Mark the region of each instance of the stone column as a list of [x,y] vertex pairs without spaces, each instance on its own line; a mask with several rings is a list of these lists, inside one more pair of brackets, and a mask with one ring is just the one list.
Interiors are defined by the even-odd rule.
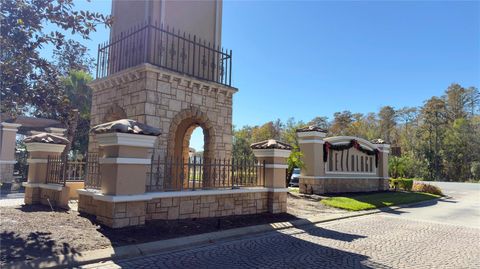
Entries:
[[267,200],[269,213],[281,213],[286,212],[287,193],[286,182],[286,170],[288,166],[286,161],[290,154],[292,147],[289,145],[272,139],[252,144],[251,147],[257,160],[265,164],[264,173],[265,188],[269,188],[268,201]]
[[106,133],[96,135],[96,139],[98,143],[100,151],[99,165],[102,185],[101,190],[104,195],[132,195],[145,193],[146,189],[146,176],[151,160],[149,156],[149,151],[155,147],[156,136],[143,135],[126,133]]
[[321,194],[325,192],[324,186],[325,176],[325,166],[323,148],[325,142],[323,139],[326,135],[327,131],[317,127],[309,126],[309,127],[298,129],[297,133],[300,149],[303,155],[302,159],[305,166],[301,169],[301,173],[299,181],[299,189],[300,193],[314,194]]
[[[29,165],[27,181],[24,185],[25,187],[25,204],[35,204],[41,202],[41,187],[46,187],[47,173],[47,167],[48,157],[59,157],[62,153],[68,141],[68,139],[45,133],[40,134],[28,137],[24,140],[29,157],[27,161]],[[63,186],[56,186],[55,190],[60,190],[61,192]],[[58,203],[63,205],[68,204],[68,190],[67,193],[67,202]]]
[[381,191],[389,190],[389,179],[388,166],[388,162],[390,150],[390,145],[388,144],[376,144],[377,147],[379,151],[379,157],[377,170],[377,174],[379,178],[379,188],[377,188]]
[[16,163],[15,156],[16,138],[17,128],[21,126],[20,124],[16,124],[3,122],[0,125],[0,183],[9,183],[13,182],[13,172],[14,164]]

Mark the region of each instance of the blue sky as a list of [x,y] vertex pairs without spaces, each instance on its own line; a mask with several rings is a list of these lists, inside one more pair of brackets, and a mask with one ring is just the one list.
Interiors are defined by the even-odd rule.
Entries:
[[[239,90],[234,99],[233,121],[235,126],[256,125],[279,118],[283,120],[293,117],[298,120],[308,121],[316,116],[327,116],[331,119],[334,112],[345,110],[362,113],[375,112],[385,104],[399,108],[406,106],[418,106],[431,96],[440,95],[453,82],[466,86],[480,87],[480,2],[403,1],[399,2],[379,1],[225,1],[223,11],[223,46],[233,50],[233,83]],[[82,0],[77,3],[78,8],[93,10],[109,14],[111,1],[92,0],[90,4]],[[95,56],[98,43],[107,40],[109,31],[102,28],[88,41],[83,41]],[[191,144],[198,149],[202,146],[201,132],[195,132]]]

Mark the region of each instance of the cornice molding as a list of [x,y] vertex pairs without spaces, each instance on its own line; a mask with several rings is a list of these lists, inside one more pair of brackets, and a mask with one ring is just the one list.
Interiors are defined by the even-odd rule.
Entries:
[[171,71],[146,63],[129,68],[103,78],[94,80],[88,84],[92,89],[94,91],[99,91],[117,86],[143,78],[144,78],[143,72],[154,72],[160,80],[165,80],[170,83],[175,82],[182,86],[189,88],[197,89],[207,93],[213,93],[226,95],[228,97],[234,96],[232,95],[239,91],[237,88],[226,86],[215,82],[211,82],[195,78],[185,74],[181,74]]

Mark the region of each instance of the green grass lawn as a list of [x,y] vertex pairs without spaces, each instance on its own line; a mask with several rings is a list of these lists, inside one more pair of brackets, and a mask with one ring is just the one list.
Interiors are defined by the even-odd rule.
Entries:
[[347,197],[332,197],[325,199],[321,201],[325,205],[348,210],[353,211],[365,210],[410,203],[425,201],[441,197],[436,195],[425,193],[401,192],[383,192],[381,193],[377,193],[358,195],[354,195]]

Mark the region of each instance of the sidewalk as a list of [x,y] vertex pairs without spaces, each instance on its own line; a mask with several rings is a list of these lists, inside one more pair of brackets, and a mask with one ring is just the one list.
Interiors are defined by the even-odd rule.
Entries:
[[23,196],[23,192],[21,195],[19,194],[15,194],[13,197],[10,193],[8,196],[3,196],[3,194],[0,198],[0,207],[8,207],[19,206],[23,204],[24,202],[24,198],[20,196],[22,196]]

